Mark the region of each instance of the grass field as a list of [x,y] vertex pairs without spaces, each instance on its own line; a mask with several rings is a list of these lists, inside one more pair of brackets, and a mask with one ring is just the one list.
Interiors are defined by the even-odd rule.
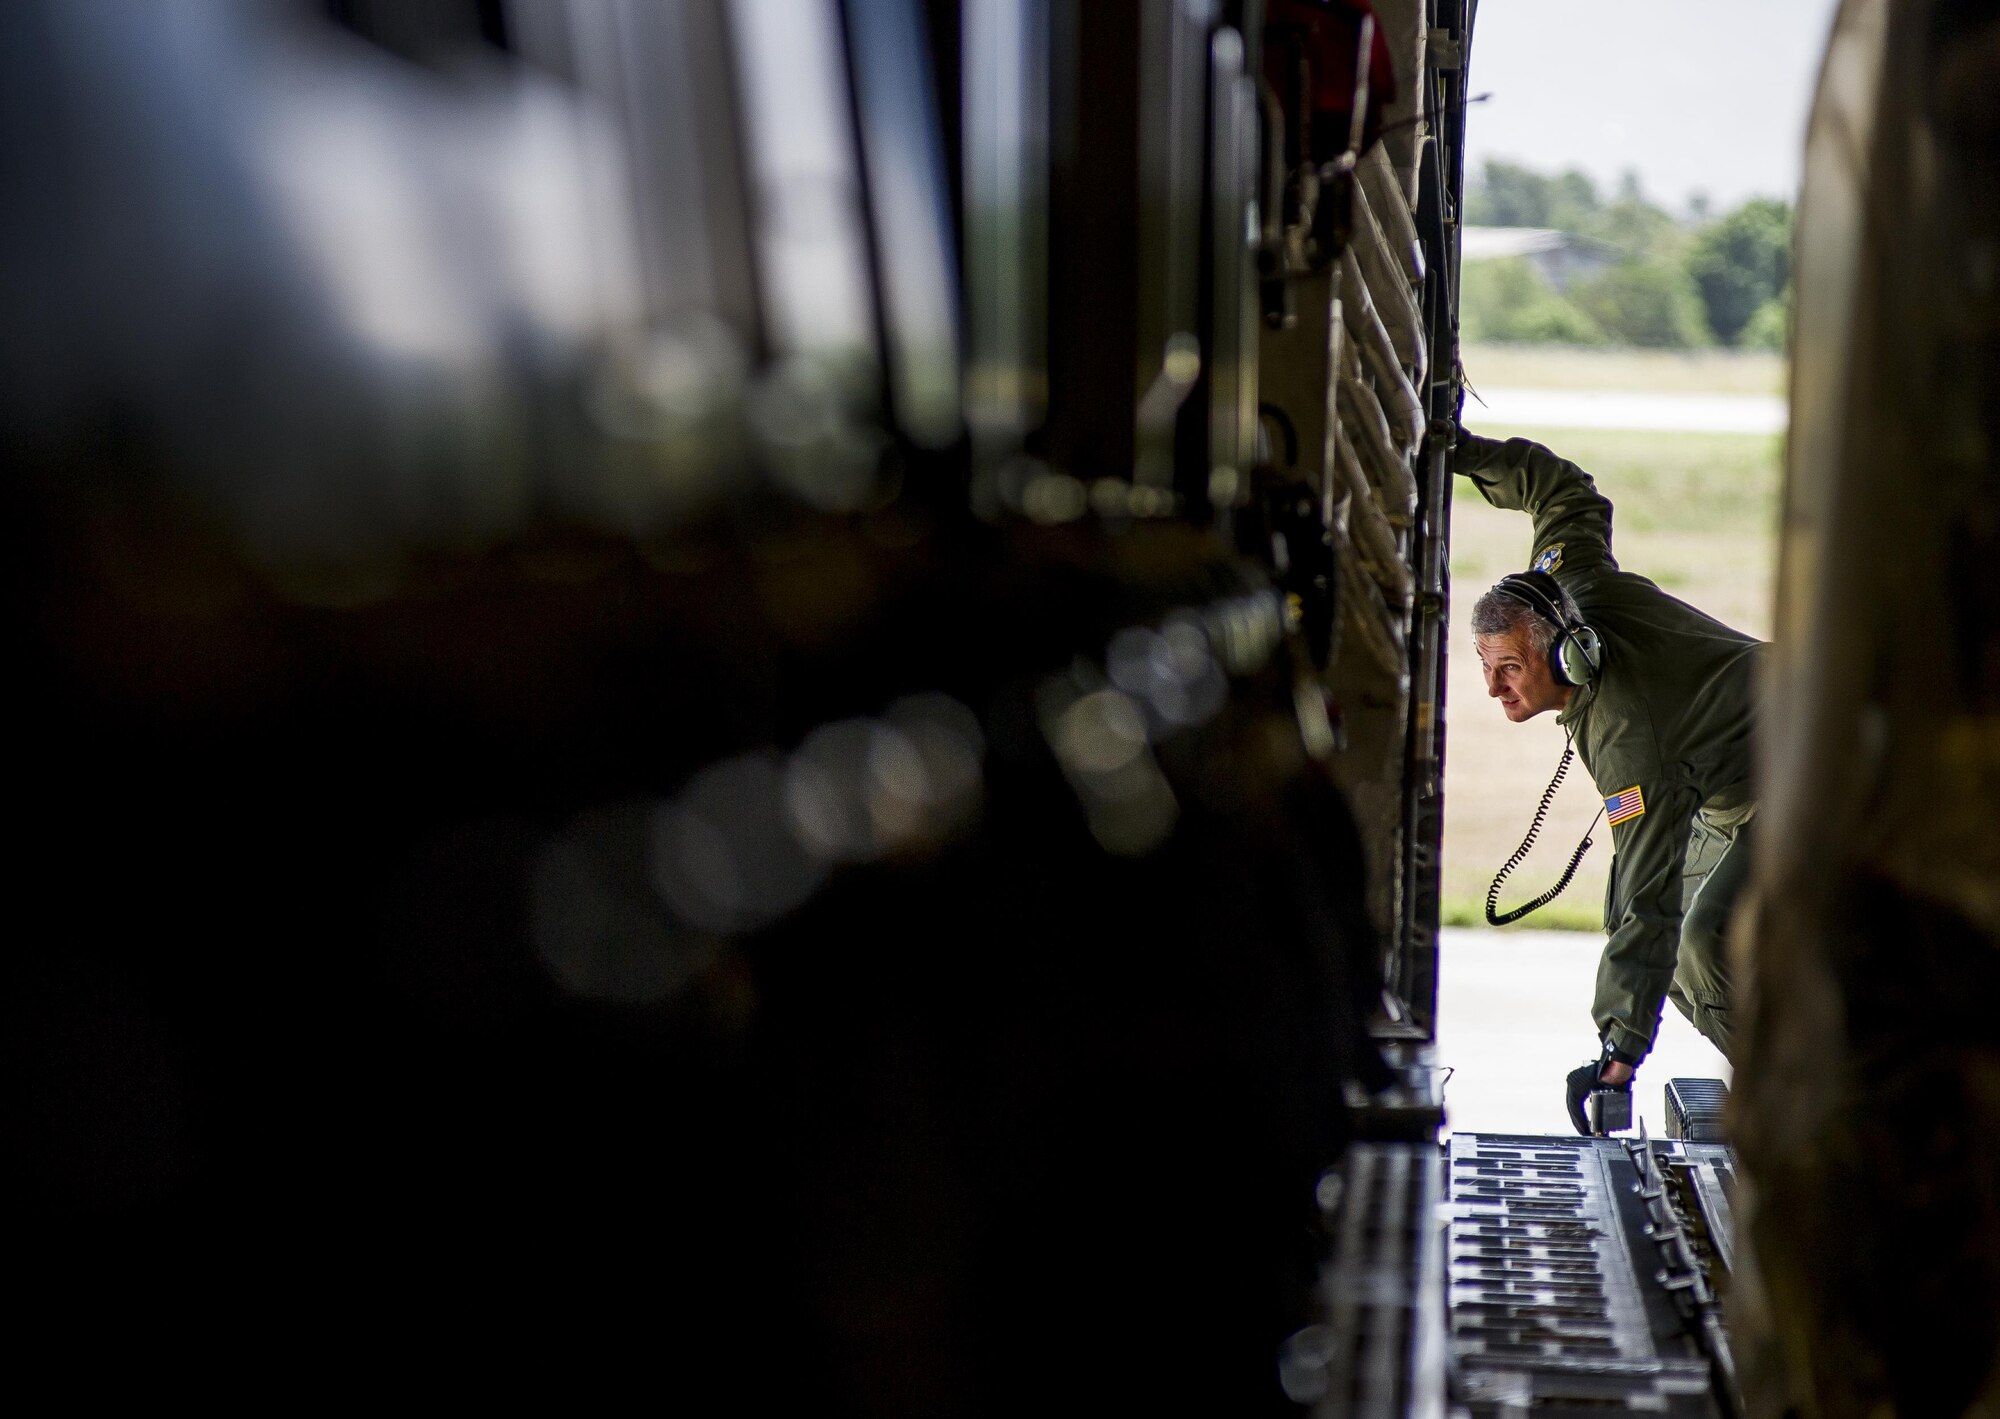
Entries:
[[[1764,436],[1549,430],[1524,432],[1587,469],[1614,504],[1614,553],[1622,567],[1650,577],[1668,591],[1748,634],[1769,636],[1775,567],[1775,535],[1783,440]],[[1449,647],[1443,888],[1446,925],[1482,923],[1485,888],[1496,868],[1512,853],[1562,752],[1565,737],[1550,715],[1511,725],[1486,696],[1467,623],[1472,602],[1502,574],[1524,567],[1532,552],[1528,518],[1488,507],[1465,480],[1457,480],[1452,511],[1453,622]],[[1600,805],[1588,776],[1577,763],[1566,778],[1535,852],[1507,883],[1502,907],[1527,900],[1552,884]],[[1610,833],[1602,828],[1570,891],[1521,926],[1598,931],[1610,857]],[[1506,351],[1490,361],[1490,347],[1467,352],[1468,373],[1499,385],[1527,377],[1492,373],[1495,368],[1537,368],[1539,388],[1567,368],[1572,352]],[[1657,372],[1668,357],[1636,352],[1585,352],[1606,380]],[[1713,389],[1711,384],[1597,385]],[[1699,370],[1681,370],[1674,378],[1695,380]],[[1733,364],[1724,371],[1730,378],[1748,376]],[[1696,356],[1704,367],[1721,356]]]

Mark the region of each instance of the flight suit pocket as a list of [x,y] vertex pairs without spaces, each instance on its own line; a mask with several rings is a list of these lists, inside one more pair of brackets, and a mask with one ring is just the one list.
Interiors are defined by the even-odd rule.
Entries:
[[1688,907],[1702,884],[1717,865],[1728,846],[1728,836],[1707,824],[1702,815],[1697,814],[1690,825],[1689,837],[1683,868],[1683,910]]

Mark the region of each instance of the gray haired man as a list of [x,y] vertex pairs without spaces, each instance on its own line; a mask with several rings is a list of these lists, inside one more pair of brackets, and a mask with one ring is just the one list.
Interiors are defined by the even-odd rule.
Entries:
[[1601,1042],[1601,1056],[1568,1077],[1567,1099],[1573,1121],[1586,1133],[1582,1099],[1592,1088],[1624,1087],[1653,1045],[1664,1001],[1671,1001],[1726,1057],[1733,1052],[1732,991],[1725,928],[1748,873],[1754,803],[1750,764],[1753,686],[1762,645],[1618,566],[1611,553],[1611,506],[1581,469],[1527,439],[1496,441],[1461,432],[1456,467],[1493,506],[1527,512],[1534,521],[1532,571],[1506,578],[1475,604],[1472,625],[1488,692],[1515,723],[1555,710],[1603,799],[1615,846],[1593,1011]]

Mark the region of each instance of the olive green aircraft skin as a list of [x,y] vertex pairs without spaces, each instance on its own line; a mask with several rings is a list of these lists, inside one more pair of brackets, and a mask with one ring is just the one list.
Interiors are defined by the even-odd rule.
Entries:
[[1753,699],[1763,644],[1669,595],[1647,578],[1620,569],[1611,552],[1612,506],[1581,468],[1528,439],[1494,440],[1460,432],[1455,465],[1494,507],[1528,512],[1534,523],[1534,565],[1552,573],[1602,640],[1605,660],[1596,684],[1578,688],[1559,718],[1604,799],[1637,788],[1645,810],[1613,825],[1614,857],[1606,901],[1607,943],[1600,963],[1593,1012],[1602,1039],[1633,1058],[1649,1052],[1668,997],[1727,1055],[1731,1049],[1729,971],[1724,935],[1732,900],[1746,875],[1749,824],[1755,813],[1750,779]]

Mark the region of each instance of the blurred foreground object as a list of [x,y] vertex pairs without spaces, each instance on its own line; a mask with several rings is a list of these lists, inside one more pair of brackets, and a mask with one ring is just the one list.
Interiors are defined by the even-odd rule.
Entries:
[[1799,222],[1791,427],[1774,667],[1760,751],[1766,836],[1738,942],[1750,979],[1748,1044],[1737,1071],[1732,1130],[1742,1147],[1745,1279],[1731,1301],[1752,1414],[1964,1416],[2000,1412],[2000,951],[2000,374],[2000,22],[1991,5],[1848,0],[1834,27],[1810,132]]
[[[1040,1410],[1286,1412],[1279,1346],[1316,1317],[1334,1244],[1316,1188],[1357,1140],[1432,1149],[1442,1113],[1431,1063],[1449,428],[1456,403],[1454,237],[1467,6],[1343,6],[1397,78],[1385,144],[1345,146],[1269,84],[1261,6],[1045,0],[451,0],[199,3],[27,0],[0,10],[0,430],[7,453],[3,635],[18,696],[16,935],[0,986],[0,1184],[35,1225],[22,1273],[122,1340],[105,1296],[131,1300],[147,1336],[346,1337],[344,1324],[494,1323],[714,1409],[931,1416]],[[1374,1358],[1341,1411],[1378,1392],[1438,1413],[1442,1270],[1348,1338]]]

